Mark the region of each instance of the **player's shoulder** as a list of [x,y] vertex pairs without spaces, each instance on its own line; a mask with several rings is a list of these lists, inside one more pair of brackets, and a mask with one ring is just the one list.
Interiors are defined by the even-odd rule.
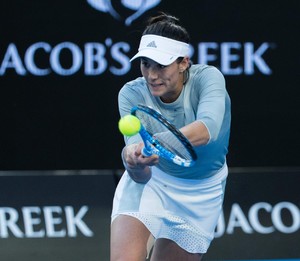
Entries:
[[120,89],[118,97],[119,97],[119,101],[120,100],[126,99],[139,100],[146,95],[147,91],[147,87],[145,79],[142,77],[140,77],[128,82]]
[[223,82],[225,80],[223,75],[221,71],[217,68],[215,66],[203,64],[195,64],[197,65],[192,65],[190,69],[190,78],[197,82],[200,81],[208,81],[212,79]]
[[147,87],[146,82],[144,78],[145,77],[139,77],[126,83],[122,88],[123,90],[123,88],[128,89],[134,89],[143,88]]
[[190,69],[190,71],[191,75],[208,74],[213,73],[220,74],[222,75],[221,71],[217,68],[215,66],[203,64],[193,64]]

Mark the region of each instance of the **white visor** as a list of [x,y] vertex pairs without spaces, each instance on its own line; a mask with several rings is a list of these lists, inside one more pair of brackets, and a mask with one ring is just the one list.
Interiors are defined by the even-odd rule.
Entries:
[[174,40],[169,38],[156,35],[144,35],[141,39],[139,47],[138,52],[135,56],[131,58],[130,62],[139,57],[145,57],[149,58],[162,65],[168,65],[174,62],[177,58],[182,57],[189,56],[189,44],[180,41]]

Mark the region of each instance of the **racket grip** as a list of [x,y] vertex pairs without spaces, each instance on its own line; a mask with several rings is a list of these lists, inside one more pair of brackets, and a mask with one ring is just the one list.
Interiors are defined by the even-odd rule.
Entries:
[[142,155],[146,157],[149,157],[153,154],[151,150],[147,149],[147,147],[144,147],[142,150]]

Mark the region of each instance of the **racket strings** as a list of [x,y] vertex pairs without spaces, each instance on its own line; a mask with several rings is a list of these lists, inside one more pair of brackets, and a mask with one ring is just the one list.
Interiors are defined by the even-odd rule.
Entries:
[[176,155],[186,160],[192,160],[192,156],[191,156],[190,152],[179,138],[177,135],[176,135],[159,120],[148,114],[142,111],[138,111],[137,110],[136,115],[140,120],[142,124],[149,133],[154,139],[158,141],[159,144],[167,150]]

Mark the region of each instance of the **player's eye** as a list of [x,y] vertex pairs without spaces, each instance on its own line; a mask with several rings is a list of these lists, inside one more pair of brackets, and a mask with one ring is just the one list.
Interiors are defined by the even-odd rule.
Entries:
[[141,59],[141,63],[144,67],[149,68],[150,65],[147,60],[143,59]]
[[159,64],[158,65],[159,69],[163,69],[167,67],[167,66]]
[[154,69],[158,70],[162,70],[166,68],[167,66],[154,62],[151,62],[147,59],[141,58],[141,65],[146,68],[149,69],[151,66]]

